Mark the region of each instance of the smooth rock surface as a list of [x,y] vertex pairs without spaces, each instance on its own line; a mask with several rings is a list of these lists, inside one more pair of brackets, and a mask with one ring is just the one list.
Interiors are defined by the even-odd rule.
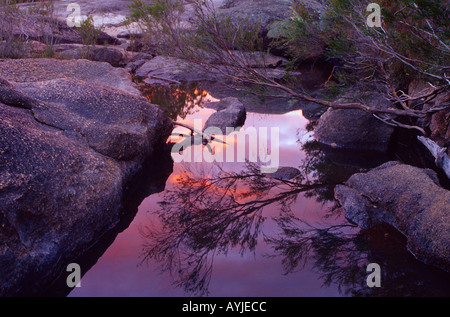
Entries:
[[[80,33],[76,27],[69,27],[65,19],[57,20],[41,14],[18,14],[5,18],[0,12],[0,31],[3,30],[8,31],[8,36],[13,36],[17,38],[24,38],[41,42],[45,44],[56,44],[83,43],[83,39]],[[109,44],[116,45],[120,44],[119,40],[103,32],[99,32],[99,33],[95,43],[100,45]]]
[[125,49],[113,46],[107,46],[89,45],[89,46],[78,44],[62,44],[53,46],[53,49],[57,58],[64,59],[84,59],[101,62],[106,62],[110,64],[114,67],[120,67],[126,65],[127,54]]
[[284,180],[290,180],[295,178],[296,177],[301,174],[300,170],[294,167],[279,167],[276,172],[267,174],[267,176],[272,178]]
[[135,84],[131,81],[130,76],[124,69],[116,68],[105,62],[96,62],[85,60],[60,60],[45,58],[40,59],[6,59],[0,60],[0,78],[16,83],[44,81],[65,78],[70,78],[92,83],[120,90],[137,96],[141,95]]
[[215,128],[221,131],[223,135],[227,135],[227,128],[232,128],[232,129],[240,127],[244,125],[246,118],[246,111],[244,105],[236,98],[232,97],[228,97],[214,104],[214,106],[218,111],[212,114],[208,119],[204,126],[204,130],[209,129]]
[[225,0],[219,8],[218,12],[229,17],[234,21],[238,21],[238,19],[244,19],[248,18],[252,23],[261,23],[262,27],[267,27],[270,23],[282,20],[289,17],[292,2],[288,0]]
[[[387,151],[389,147],[392,134],[394,133],[394,128],[376,119],[373,115],[362,110],[354,109],[333,109],[329,108],[320,118],[317,126],[315,129],[315,137],[319,142],[333,147],[361,150]],[[368,100],[367,105],[375,107],[382,107],[386,105],[386,100],[380,96],[375,95]]]
[[154,85],[166,85],[177,84],[181,82],[188,82],[214,79],[216,78],[206,73],[200,69],[196,70],[194,65],[191,65],[184,61],[174,57],[156,56],[156,57],[147,61],[140,67],[136,71],[136,76],[144,78],[146,83]]
[[362,228],[370,228],[380,223],[387,223],[395,227],[407,237],[409,250],[419,259],[425,262],[450,271],[450,191],[439,186],[438,178],[433,171],[419,168],[391,161],[366,173],[355,174],[343,185],[338,185],[335,190],[335,196],[344,208],[346,218],[355,223]]

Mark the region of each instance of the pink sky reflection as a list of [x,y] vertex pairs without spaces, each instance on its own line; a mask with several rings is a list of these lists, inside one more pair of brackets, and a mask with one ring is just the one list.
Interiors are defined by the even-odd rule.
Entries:
[[[115,241],[93,267],[85,275],[82,280],[82,287],[74,289],[69,296],[144,296],[148,297],[171,296],[184,296],[183,290],[173,287],[171,277],[167,274],[161,274],[156,263],[140,265],[141,260],[140,255],[144,241],[140,230],[151,222],[157,223],[151,212],[158,208],[158,201],[162,201],[162,194],[155,194],[143,201],[135,218],[127,230],[117,236]],[[317,276],[308,269],[284,276],[280,258],[269,258],[264,255],[272,253],[270,248],[261,237],[255,255],[249,253],[243,257],[234,249],[226,256],[220,254],[215,257],[210,289],[212,296],[288,296],[337,296],[338,292],[334,287],[322,288]],[[297,142],[299,135],[306,134],[305,127],[308,121],[303,117],[301,111],[295,111],[281,115],[271,115],[248,113],[245,127],[278,127],[280,131],[280,166],[298,167],[305,156]],[[320,222],[325,209],[313,199],[309,199],[299,196],[292,209],[299,218],[314,222]],[[264,216],[270,219],[264,223],[263,230],[264,234],[275,234],[280,231],[270,218],[278,215],[280,211],[278,205],[272,205],[264,209]],[[204,163],[184,163],[175,165],[174,171],[166,186],[172,186],[176,178],[186,167],[205,168]],[[206,109],[187,117],[184,123],[192,124],[193,117],[203,119],[205,123],[207,118],[214,111]],[[239,171],[244,165],[240,163],[223,163],[225,168]]]

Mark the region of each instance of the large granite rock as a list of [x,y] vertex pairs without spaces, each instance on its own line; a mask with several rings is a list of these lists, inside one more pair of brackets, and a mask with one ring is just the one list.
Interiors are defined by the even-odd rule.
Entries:
[[156,56],[156,57],[146,61],[136,71],[136,76],[144,78],[144,82],[153,85],[167,85],[178,84],[181,82],[190,82],[208,80],[215,80],[215,77],[196,67],[178,58],[162,56]]
[[[295,2],[290,0],[224,0],[217,10],[218,14],[229,18],[232,22],[237,23],[243,20],[247,20],[251,24],[256,25],[260,27],[259,37],[263,39],[264,48],[269,49],[273,52],[279,54],[284,54],[287,52],[282,47],[274,48],[273,41],[284,37],[285,32],[284,27],[284,21],[290,19],[293,13],[292,8]],[[300,2],[306,9],[310,10],[319,11],[323,9],[324,5],[322,1],[308,0],[304,0]],[[317,57],[324,52],[319,51]]]
[[105,62],[96,62],[85,60],[60,60],[43,58],[41,59],[6,59],[0,60],[0,78],[17,83],[46,81],[56,79],[67,78],[71,78],[104,86],[120,90],[137,96],[141,95],[136,85],[132,82],[129,74],[123,69],[111,67],[111,65]]
[[255,23],[260,23],[263,28],[267,27],[272,22],[283,20],[289,17],[291,13],[291,8],[292,2],[289,0],[225,0],[219,8],[218,12],[228,17],[233,21],[237,22],[240,19],[249,19],[250,22]]
[[430,170],[422,169],[396,162],[388,162],[366,173],[355,174],[343,185],[336,186],[335,195],[345,210],[345,217],[362,228],[370,228],[380,223],[387,223],[395,227],[407,237],[409,250],[419,259],[425,262],[450,271],[450,191],[440,187],[436,174]]
[[[79,79],[80,74],[64,61],[59,61],[60,65],[47,61],[53,70],[42,68],[42,75],[34,68],[30,77],[36,81],[27,81],[19,75],[21,69],[4,68],[4,62],[0,63],[0,78],[24,79],[18,82],[0,80],[0,296],[18,296],[42,294],[65,269],[68,263],[89,248],[102,236],[120,223],[125,190],[138,176],[144,161],[150,161],[157,155],[173,128],[171,122],[158,106],[148,103],[145,99],[120,90]],[[58,67],[62,70],[65,66],[69,67],[58,77],[54,71]],[[95,63],[89,62],[90,67],[96,67]]]
[[[334,109],[330,108],[320,117],[319,122],[315,130],[315,137],[321,143],[338,148],[362,150],[387,151],[389,147],[392,136],[394,132],[394,128],[376,119],[373,115],[362,110],[354,109]],[[374,95],[367,100],[367,104],[376,108],[385,106],[387,102],[384,98],[378,95]]]
[[93,61],[106,62],[110,64],[115,67],[120,67],[124,66],[127,62],[127,53],[125,49],[119,47],[113,46],[87,45],[89,46],[79,44],[62,44],[58,45],[54,45],[52,48],[56,57],[62,59],[85,59]]

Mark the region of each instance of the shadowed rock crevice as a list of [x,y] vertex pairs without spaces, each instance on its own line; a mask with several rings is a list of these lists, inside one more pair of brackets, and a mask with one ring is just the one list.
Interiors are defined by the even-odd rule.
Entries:
[[26,95],[19,91],[10,83],[7,80],[0,78],[0,102],[6,105],[27,109],[31,109],[33,107],[38,105],[39,103],[37,100]]

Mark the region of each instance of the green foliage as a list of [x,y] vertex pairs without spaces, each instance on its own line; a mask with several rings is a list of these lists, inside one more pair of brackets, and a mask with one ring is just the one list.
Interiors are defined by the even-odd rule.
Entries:
[[129,16],[130,21],[139,21],[152,18],[156,20],[160,20],[163,16],[168,15],[169,11],[176,10],[182,10],[181,2],[177,1],[156,0],[153,4],[149,5],[146,4],[140,0],[133,0],[129,6],[130,10],[130,18]]
[[178,0],[157,0],[150,4],[149,5],[140,0],[133,0],[129,6],[130,13],[126,20],[126,24],[137,23],[142,31],[145,35],[145,39],[144,46],[150,48],[158,54],[162,54],[172,50],[174,46],[179,46],[179,37],[178,33],[180,20],[180,16],[184,13],[184,7],[182,1]]
[[92,16],[88,15],[87,18],[82,21],[81,20],[80,26],[78,29],[82,39],[82,43],[85,45],[96,45],[100,34],[102,32],[103,26],[97,28],[94,24],[94,20]]
[[[325,55],[332,59],[338,60],[344,65],[335,71],[333,78],[345,86],[341,80],[348,82],[351,78],[356,84],[368,77],[371,81],[388,76],[394,83],[408,82],[416,77],[439,82],[445,77],[444,71],[448,68],[450,57],[450,31],[448,25],[449,7],[440,1],[424,0],[386,0],[378,1],[382,9],[382,28],[371,28],[367,26],[366,21],[368,14],[366,10],[367,3],[354,0],[328,0],[323,11],[319,12],[305,8],[301,0],[293,0],[293,13],[291,19],[284,21],[284,34],[278,43],[287,48],[293,59],[301,60],[313,56]],[[336,85],[329,88],[336,90]]]
[[[381,0],[377,2],[382,9],[382,27],[368,27],[367,3],[355,0],[325,0],[320,7],[311,7],[308,1],[292,0],[292,16],[288,19],[274,23],[269,32],[271,38],[276,38],[272,44],[289,55],[290,61],[287,70],[294,70],[306,60],[317,60],[325,57],[336,66],[325,84],[323,96],[331,101],[351,89],[357,89],[359,95],[376,90],[392,99],[392,92],[400,89],[406,91],[408,83],[417,78],[423,78],[435,85],[447,84],[446,79],[449,68],[450,46],[448,22],[449,8],[439,1],[423,0]],[[253,23],[248,19],[221,16],[215,9],[211,0],[157,0],[149,6],[140,0],[134,0],[130,6],[129,22],[137,22],[147,34],[159,53],[181,58],[197,65],[220,72],[233,80],[243,82],[255,92],[261,93],[253,87],[259,85],[279,89],[288,97],[311,101],[310,97],[305,96],[305,92],[285,81],[288,77],[275,80],[262,71],[256,71],[247,65],[254,65],[255,55],[240,54],[264,50],[260,23]],[[187,21],[182,19],[186,2],[193,8],[193,17]],[[316,99],[316,103],[328,106],[326,102]]]
[[314,13],[309,11],[299,0],[293,3],[292,11],[293,13],[291,19],[282,22],[279,27],[280,29],[279,34],[281,35],[278,41],[274,41],[273,45],[281,47],[287,50],[291,57],[295,60],[302,60],[316,55],[323,50],[324,42],[318,36],[320,33],[320,28],[318,16]]
[[140,0],[133,0],[129,6],[130,14],[127,18],[127,23],[136,22],[140,23],[144,30],[144,31],[151,32],[159,29],[168,23],[177,23],[177,17],[184,12],[184,8],[182,2],[178,0],[157,0],[153,3],[149,5]]
[[258,36],[261,28],[259,23],[251,23],[249,19],[234,19],[217,15],[210,1],[197,0],[189,1],[194,16],[186,26],[181,17],[185,9],[184,2],[177,0],[158,0],[149,6],[140,0],[134,0],[130,6],[130,15],[127,23],[137,22],[147,36],[147,40],[156,47],[156,53],[179,57],[200,64],[213,60],[229,64],[236,62],[236,57],[228,53],[233,50],[251,52],[259,50],[262,46],[262,39]]
[[[191,39],[200,47],[208,51],[211,48],[215,48],[219,47],[224,50],[235,50],[253,52],[258,50],[262,47],[262,42],[258,35],[260,28],[260,25],[251,23],[249,19],[245,19],[239,18],[235,23],[231,18],[227,17],[208,16],[196,26],[196,32],[190,33]],[[220,42],[216,41],[220,38]]]
[[13,36],[13,32],[14,24],[16,20],[21,18],[21,15],[16,5],[15,1],[4,3],[6,2],[2,1],[0,9],[0,18],[2,22],[0,22],[0,57],[7,58],[19,58],[23,47],[23,41]]

